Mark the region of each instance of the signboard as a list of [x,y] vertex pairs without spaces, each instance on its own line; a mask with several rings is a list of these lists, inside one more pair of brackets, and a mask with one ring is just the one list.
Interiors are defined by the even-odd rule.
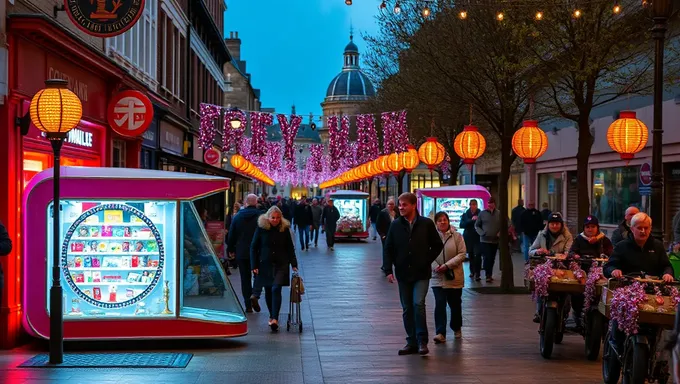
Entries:
[[548,194],[555,194],[555,179],[551,177],[548,180],[547,188],[548,190]]
[[651,195],[651,186],[652,180],[651,173],[651,166],[647,161],[640,166],[639,171],[639,183],[640,181],[639,192],[641,196],[647,196]]
[[85,33],[93,36],[105,38],[117,36],[127,31],[138,21],[144,10],[145,0],[64,0],[65,9],[67,14],[73,23]]
[[108,106],[107,119],[112,129],[117,133],[123,136],[130,137],[134,137],[141,136],[147,129],[153,120],[153,106],[149,98],[141,92],[133,90],[129,90],[118,93],[114,96]]
[[148,128],[142,135],[143,140],[142,145],[146,147],[157,149],[158,147],[158,125],[156,120],[154,119],[152,123]]
[[183,131],[169,124],[164,121],[161,121],[160,134],[159,142],[162,149],[166,152],[181,156],[183,155],[183,149],[184,135]]
[[205,163],[211,165],[215,166],[219,166],[220,161],[221,157],[220,153],[216,150],[212,148],[205,150],[203,158]]
[[211,242],[216,254],[220,258],[225,258],[224,251],[225,225],[224,221],[207,221],[205,228],[207,234]]

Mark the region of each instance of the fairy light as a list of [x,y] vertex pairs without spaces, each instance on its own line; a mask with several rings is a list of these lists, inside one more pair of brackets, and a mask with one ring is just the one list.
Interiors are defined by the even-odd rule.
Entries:
[[504,19],[504,14],[501,12],[500,12],[496,15],[496,19],[499,21],[503,21]]
[[576,18],[578,18],[582,16],[582,12],[578,9],[574,11],[573,16]]
[[617,3],[616,2],[613,8],[613,13],[615,14],[619,14],[621,11],[621,6]]
[[535,13],[535,19],[539,21],[543,19],[543,12],[539,11]]
[[466,11],[461,11],[459,14],[459,18],[464,20],[465,19],[466,19],[468,14],[467,13]]
[[393,10],[395,14],[400,14],[401,12],[401,8],[399,2],[397,1],[394,6]]
[[426,4],[422,11],[422,16],[426,18],[428,18],[431,14],[431,10]]

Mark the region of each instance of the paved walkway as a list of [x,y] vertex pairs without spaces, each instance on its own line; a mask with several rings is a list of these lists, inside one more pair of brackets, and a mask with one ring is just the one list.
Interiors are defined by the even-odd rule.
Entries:
[[[303,383],[307,384],[386,383],[464,383],[539,383],[584,384],[601,382],[601,363],[585,361],[581,336],[567,335],[562,345],[556,346],[551,360],[544,360],[539,356],[537,326],[531,322],[534,306],[527,295],[487,295],[466,289],[463,296],[464,323],[462,340],[450,340],[444,345],[430,344],[430,354],[426,356],[397,356],[397,350],[405,345],[397,287],[386,282],[379,268],[381,259],[379,243],[369,242],[336,244],[335,252],[328,251],[324,245],[300,254],[301,270],[307,290],[303,303],[304,333],[282,332],[271,334],[267,326],[268,315],[265,311],[249,315],[249,336],[228,340],[151,342],[68,345],[69,350],[167,350],[191,352],[195,355],[186,369],[127,369],[123,370],[65,369],[18,369],[17,365],[47,347],[42,344],[0,353],[0,383],[138,383],[157,382],[191,384],[198,383]],[[516,255],[515,284],[521,285],[521,257]],[[433,332],[433,300],[431,292],[428,296],[428,319]],[[232,284],[238,288],[238,273],[234,273]],[[488,285],[466,281],[466,287]],[[282,324],[288,311],[285,304],[281,314]]]

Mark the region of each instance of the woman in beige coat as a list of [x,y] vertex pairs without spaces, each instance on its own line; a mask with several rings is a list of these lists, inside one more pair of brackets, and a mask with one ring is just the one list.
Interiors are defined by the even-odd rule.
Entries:
[[449,216],[444,212],[438,212],[434,217],[435,224],[444,245],[442,252],[432,264],[433,271],[430,283],[435,297],[435,308],[434,312],[436,332],[434,339],[435,344],[445,343],[446,339],[447,303],[451,310],[450,328],[454,331],[454,335],[457,340],[462,337],[461,329],[462,325],[462,290],[464,286],[464,273],[462,264],[466,256],[466,249],[464,240],[461,234],[457,232],[455,228],[450,226]]

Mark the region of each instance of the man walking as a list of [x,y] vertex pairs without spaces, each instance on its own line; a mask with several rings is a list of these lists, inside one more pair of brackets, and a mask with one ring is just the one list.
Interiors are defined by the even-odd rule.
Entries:
[[[425,300],[429,286],[429,281],[432,275],[432,263],[439,255],[443,248],[441,239],[433,222],[428,218],[420,216],[416,209],[417,198],[413,193],[405,193],[399,196],[399,211],[401,216],[393,221],[388,232],[383,251],[383,269],[390,283],[397,281],[403,313],[403,321],[407,336],[407,345],[398,351],[399,356],[417,353],[424,355],[428,353],[428,332],[426,318]],[[395,267],[396,278],[392,271]]]
[[463,236],[466,246],[467,253],[470,260],[470,277],[475,279],[476,282],[481,280],[482,259],[480,245],[480,237],[475,229],[475,225],[481,212],[478,207],[477,199],[470,199],[469,208],[461,217],[460,226],[464,231]]
[[378,217],[382,209],[381,206],[380,201],[379,199],[375,199],[372,206],[370,207],[369,212],[369,218],[371,223],[371,227],[373,230],[373,240],[375,241],[377,238],[377,223]]
[[[518,199],[518,203],[516,207],[512,209],[511,214],[511,223],[514,228],[516,236],[517,234],[518,239],[522,240],[523,227],[522,229],[520,217],[526,210],[524,206],[524,199]],[[522,246],[521,241],[520,242],[520,247]]]
[[486,282],[494,282],[492,277],[496,254],[498,249],[499,238],[501,226],[500,223],[500,213],[496,208],[496,203],[494,198],[490,197],[487,204],[487,209],[481,212],[475,224],[475,228],[480,237],[480,247],[483,258],[483,262],[486,278]]
[[[4,225],[0,222],[0,256],[7,256],[12,250],[12,242]],[[4,276],[3,271],[0,264],[0,305],[2,301],[2,295],[4,287]]]
[[235,257],[240,275],[242,293],[246,307],[246,312],[252,313],[253,309],[259,313],[261,309],[258,302],[261,295],[262,287],[253,286],[250,261],[250,247],[257,225],[257,221],[262,212],[257,208],[258,202],[258,196],[250,193],[246,198],[246,208],[240,210],[238,215],[234,216],[232,220],[228,235],[227,248],[230,257]]
[[544,227],[543,218],[541,212],[536,209],[534,202],[529,202],[528,207],[520,217],[520,224],[523,230],[523,236],[522,234],[524,258],[526,262],[529,257],[529,249],[535,241],[538,234]]
[[299,239],[301,247],[301,250],[308,250],[310,241],[309,237],[311,228],[313,223],[313,217],[311,207],[308,205],[305,196],[300,201],[299,205],[295,209],[294,222],[297,227],[299,231]]
[[311,207],[312,215],[312,232],[310,236],[314,243],[314,246],[317,247],[318,245],[318,239],[321,222],[321,218],[323,213],[323,210],[319,203],[317,198],[313,198]]
[[638,208],[634,207],[630,207],[626,209],[625,214],[624,220],[620,223],[617,229],[613,232],[611,240],[614,247],[620,242],[627,239],[631,234],[631,230],[630,225],[632,219],[636,214],[640,212]]
[[334,250],[334,235],[336,231],[337,226],[337,222],[340,218],[340,214],[339,210],[335,207],[332,199],[328,199],[327,205],[323,210],[321,222],[323,231],[325,231],[326,235],[326,240],[328,248],[332,251]]

